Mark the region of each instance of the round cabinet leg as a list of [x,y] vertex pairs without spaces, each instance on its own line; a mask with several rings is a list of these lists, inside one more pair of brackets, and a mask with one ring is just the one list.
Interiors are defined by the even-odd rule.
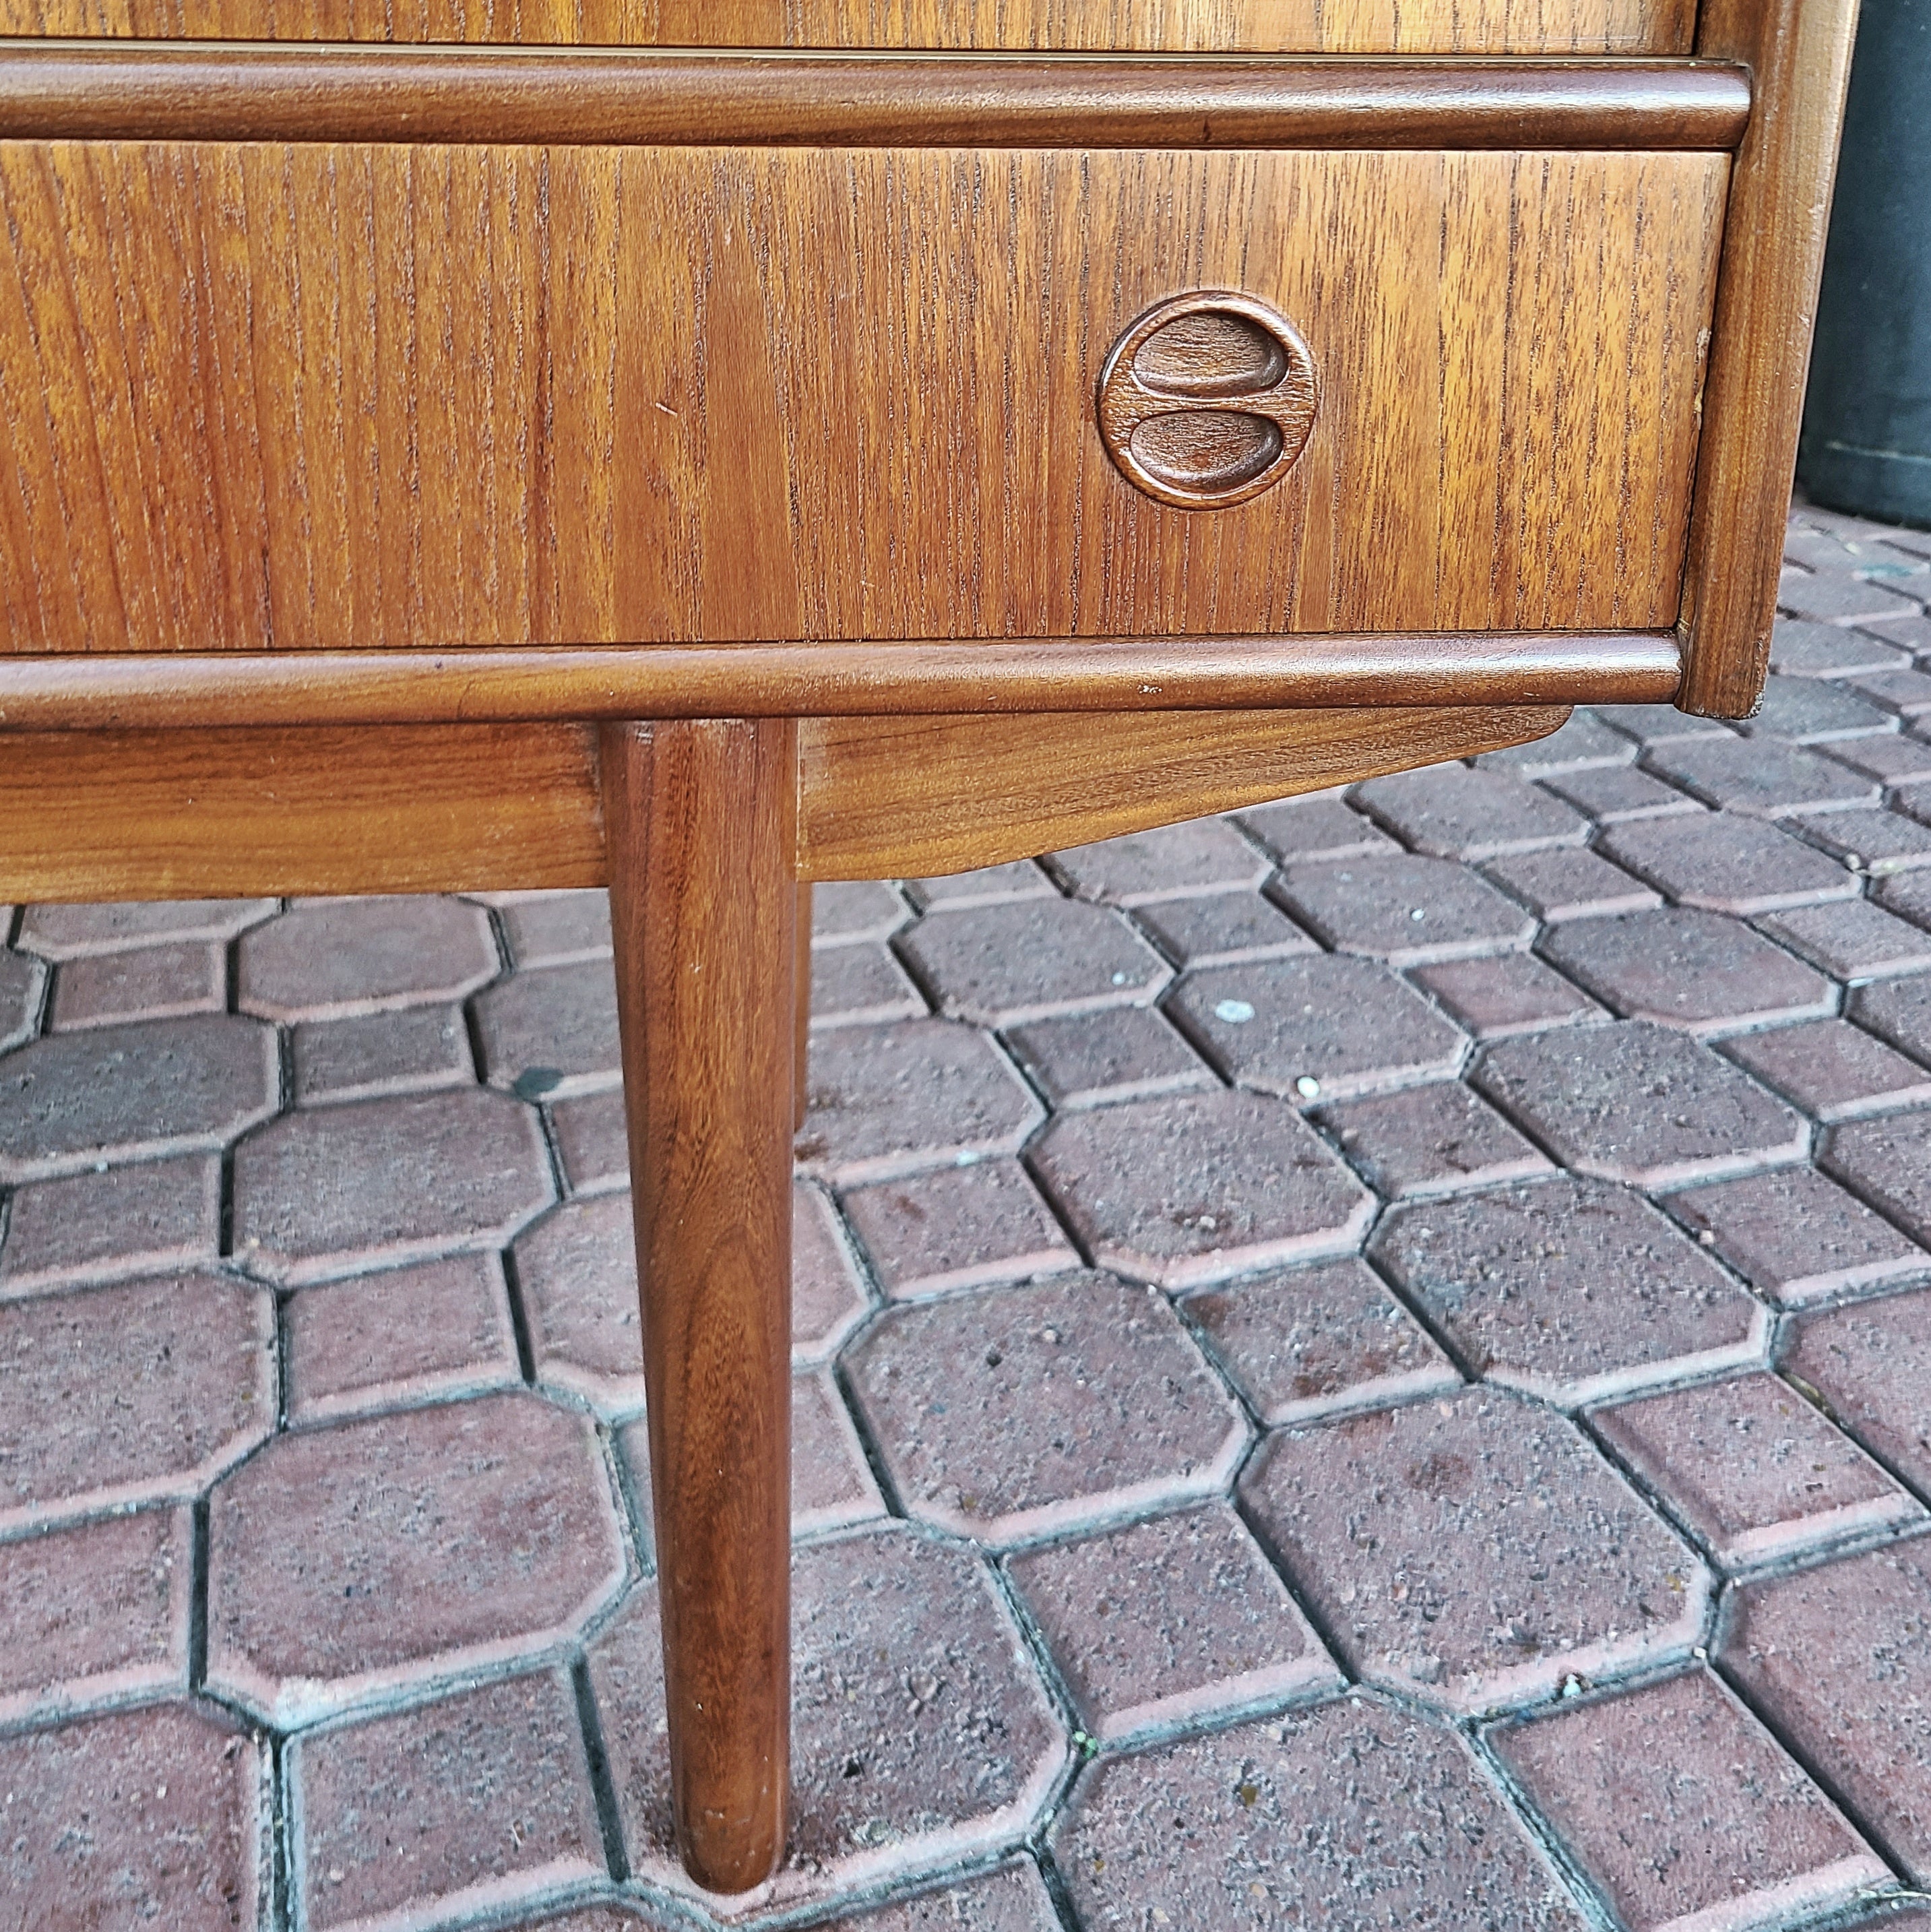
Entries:
[[632,1174],[674,1814],[682,1860],[697,1882],[718,1893],[748,1890],[769,1876],[784,1851],[788,1790],[790,1190],[796,1009],[796,732],[790,721],[703,721],[607,725],[601,734],[602,783]]

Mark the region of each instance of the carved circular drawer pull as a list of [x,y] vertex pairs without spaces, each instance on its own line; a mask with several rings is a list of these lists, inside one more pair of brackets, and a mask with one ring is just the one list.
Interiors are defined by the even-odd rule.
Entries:
[[1166,300],[1144,314],[1117,341],[1102,369],[1098,392],[1098,426],[1110,456],[1127,479],[1159,500],[1183,508],[1219,508],[1249,501],[1285,476],[1304,448],[1318,410],[1318,383],[1310,353],[1291,324],[1267,304],[1243,292],[1201,290]]

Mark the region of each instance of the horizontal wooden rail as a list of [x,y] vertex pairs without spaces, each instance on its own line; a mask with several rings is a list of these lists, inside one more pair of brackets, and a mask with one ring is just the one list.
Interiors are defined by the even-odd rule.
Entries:
[[954,56],[460,48],[13,40],[0,44],[0,138],[656,145],[1732,150],[1742,138],[1752,100],[1747,70],[1734,64],[1684,60],[1396,59],[1281,57]]
[[0,657],[0,731],[213,727],[464,723],[737,716],[838,716],[1380,706],[1513,706],[1668,701],[1681,674],[1674,632],[1498,632],[1195,638],[678,645],[449,651]]

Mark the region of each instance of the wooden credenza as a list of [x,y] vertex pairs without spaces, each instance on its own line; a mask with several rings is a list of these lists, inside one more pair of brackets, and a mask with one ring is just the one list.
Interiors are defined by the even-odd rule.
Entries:
[[1735,716],[1756,704],[1764,670],[1855,0],[0,0],[0,899],[610,886],[624,1035],[676,1816],[691,1874],[718,1892],[760,1883],[783,1850],[787,1772],[788,1216],[802,882],[952,871],[1538,736],[1580,701],[1660,701]]

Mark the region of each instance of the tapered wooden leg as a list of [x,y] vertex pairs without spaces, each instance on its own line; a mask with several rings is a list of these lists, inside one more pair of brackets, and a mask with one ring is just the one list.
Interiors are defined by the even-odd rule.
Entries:
[[808,881],[797,886],[793,1130],[802,1129],[808,1105],[808,1054],[811,984],[812,886]]
[[682,1856],[694,1879],[716,1892],[742,1892],[767,1877],[784,1850],[788,1783],[790,1191],[796,946],[795,728],[787,721],[683,721],[605,726],[601,736],[602,782],[634,1195],[673,1803]]

